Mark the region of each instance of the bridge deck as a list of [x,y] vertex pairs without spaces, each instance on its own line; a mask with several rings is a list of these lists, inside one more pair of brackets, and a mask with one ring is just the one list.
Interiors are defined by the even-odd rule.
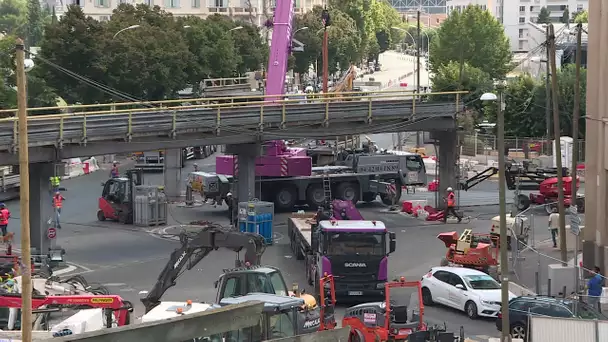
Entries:
[[[273,132],[293,133],[319,135],[318,128],[329,128],[325,131],[328,137],[335,136],[337,129],[348,130],[339,134],[359,134],[361,129],[375,125],[400,124],[395,130],[404,131],[403,123],[445,118],[454,118],[458,108],[456,99],[461,92],[444,93],[454,97],[456,101],[414,101],[418,95],[410,95],[406,98],[396,99],[395,92],[382,92],[367,96],[351,93],[337,97],[259,102],[244,102],[247,98],[230,98],[231,103],[212,103],[221,101],[226,102],[227,98],[186,100],[179,101],[199,104],[182,106],[176,101],[163,102],[164,108],[158,103],[144,103],[149,108],[141,108],[141,104],[125,103],[109,105],[113,110],[98,110],[102,105],[75,106],[69,108],[70,113],[28,117],[28,135],[30,147],[53,147],[60,150],[71,145],[86,146],[91,143],[108,141],[135,142],[144,138],[163,137],[167,140],[178,140],[190,138],[195,134],[198,139],[205,136],[212,138],[228,133],[268,140],[277,138],[265,134]],[[13,152],[18,143],[18,123],[16,117],[0,119],[0,151]],[[386,132],[391,131],[389,127],[382,130]]]

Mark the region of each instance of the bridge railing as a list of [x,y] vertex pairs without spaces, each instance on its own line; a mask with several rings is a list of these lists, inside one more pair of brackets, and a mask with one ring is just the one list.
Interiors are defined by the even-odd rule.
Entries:
[[[302,95],[286,95],[287,99],[263,101],[269,96],[249,96],[226,98],[203,98],[199,99],[83,105],[60,107],[30,108],[28,120],[28,133],[30,137],[30,146],[42,146],[55,145],[60,148],[65,144],[85,144],[89,141],[98,140],[124,139],[129,142],[133,136],[158,136],[167,134],[174,139],[179,132],[205,132],[219,134],[220,130],[244,133],[267,128],[283,129],[289,126],[310,125],[311,120],[329,127],[330,120],[340,123],[358,121],[372,123],[372,121],[393,120],[397,117],[407,120],[414,120],[418,116],[432,116],[439,112],[445,114],[446,101],[425,103],[425,99],[432,95],[454,96],[454,114],[460,110],[460,96],[467,92],[428,93],[420,94],[414,93],[404,96],[402,90],[370,93],[364,92],[346,92],[337,98],[322,94]],[[14,148],[18,141],[18,119],[14,117],[0,119],[0,146]],[[56,114],[34,116],[43,109],[45,113],[56,111]],[[0,113],[11,112],[3,109]],[[196,103],[187,105],[183,103]]]

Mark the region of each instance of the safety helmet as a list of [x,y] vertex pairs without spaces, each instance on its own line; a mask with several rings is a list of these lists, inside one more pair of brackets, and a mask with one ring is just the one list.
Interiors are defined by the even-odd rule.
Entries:
[[229,197],[233,196],[232,195],[231,191],[230,193],[229,191],[226,196]]
[[60,195],[61,194],[60,191],[56,191],[55,194],[56,195]]
[[449,192],[453,191],[452,187],[449,187],[445,190]]
[[5,204],[2,202],[0,202],[0,207],[5,207]]
[[115,165],[116,165],[119,163],[116,161],[111,162]]

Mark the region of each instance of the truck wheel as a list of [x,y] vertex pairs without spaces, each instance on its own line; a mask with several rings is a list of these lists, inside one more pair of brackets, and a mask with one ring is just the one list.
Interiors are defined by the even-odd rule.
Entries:
[[295,205],[297,197],[297,193],[295,189],[291,186],[283,186],[278,188],[276,192],[274,200],[275,208],[279,211],[285,211],[292,210]]
[[319,184],[311,184],[307,190],[307,201],[309,205],[310,205],[312,209],[318,209],[316,208],[321,207],[325,204],[326,198],[325,200],[325,195],[323,187]]
[[360,196],[359,193],[359,186],[355,183],[340,183],[337,188],[337,195],[336,197],[342,200],[351,201],[355,205],[358,201]]
[[369,192],[365,192],[363,195],[363,201],[370,203],[371,202],[375,201],[377,197],[377,193]]
[[577,208],[577,212],[580,213],[585,213],[585,199],[583,198],[577,198],[576,200]]
[[98,210],[97,215],[97,219],[100,221],[105,221],[106,219],[106,218],[102,210]]

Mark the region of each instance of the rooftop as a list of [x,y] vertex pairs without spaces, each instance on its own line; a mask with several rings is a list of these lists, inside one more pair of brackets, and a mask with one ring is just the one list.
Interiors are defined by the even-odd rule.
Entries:
[[319,224],[322,230],[326,230],[349,231],[361,232],[378,231],[385,231],[386,227],[383,222],[379,221],[340,220],[332,220],[330,221],[321,221]]

